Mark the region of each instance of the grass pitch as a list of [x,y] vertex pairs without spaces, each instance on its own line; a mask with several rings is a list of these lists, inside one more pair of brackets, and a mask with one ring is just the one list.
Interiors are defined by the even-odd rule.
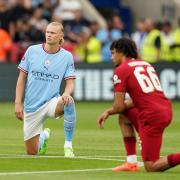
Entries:
[[[125,156],[124,149],[119,128],[117,124],[117,116],[111,117],[108,120],[105,125],[105,130],[100,130],[96,124],[96,119],[104,109],[110,107],[112,103],[77,103],[76,107],[77,109],[77,125],[74,138],[74,150],[77,158],[69,159],[63,157],[64,132],[63,131],[63,119],[55,120],[51,119],[47,119],[44,126],[51,128],[52,132],[48,145],[48,151],[46,156],[27,156],[24,147],[22,129],[22,123],[15,118],[14,113],[14,107],[13,103],[0,103],[0,179],[24,180],[41,179],[82,180],[111,180],[115,179],[130,180],[145,180],[143,179],[164,180],[168,179],[179,180],[180,178],[180,165],[172,169],[162,173],[146,173],[142,167],[139,173],[117,172],[112,172],[111,168],[120,164],[125,160]],[[173,103],[174,116],[174,120],[170,126],[166,130],[164,136],[164,140],[161,155],[165,155],[171,153],[180,151],[180,107],[180,103]],[[140,156],[138,161],[141,161]]]

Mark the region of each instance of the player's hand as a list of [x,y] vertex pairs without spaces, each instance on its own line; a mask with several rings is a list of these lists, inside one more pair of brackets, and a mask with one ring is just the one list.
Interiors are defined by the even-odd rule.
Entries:
[[97,121],[97,123],[99,127],[99,128],[103,129],[104,128],[104,124],[106,120],[107,118],[108,120],[109,115],[107,111],[106,111],[104,112],[100,115],[100,116]]
[[65,92],[62,96],[62,98],[64,105],[67,105],[72,103],[73,102],[73,98],[68,94],[65,94]]
[[15,103],[15,114],[18,119],[22,121],[24,116],[23,109],[23,105],[20,103]]

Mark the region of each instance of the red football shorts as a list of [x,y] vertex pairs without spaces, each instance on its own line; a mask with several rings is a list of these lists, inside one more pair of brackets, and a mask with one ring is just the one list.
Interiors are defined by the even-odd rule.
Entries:
[[158,117],[158,119],[149,121],[151,120],[146,121],[140,120],[139,123],[139,133],[141,141],[141,148],[142,148],[141,152],[143,161],[155,161],[159,159],[160,157],[160,152],[162,141],[163,132],[166,127],[170,124],[172,117],[172,112],[169,112],[168,116],[166,111],[164,116],[162,111],[161,114],[162,117]]

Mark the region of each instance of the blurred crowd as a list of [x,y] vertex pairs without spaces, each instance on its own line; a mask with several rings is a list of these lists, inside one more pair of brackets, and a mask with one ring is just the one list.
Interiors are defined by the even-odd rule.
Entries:
[[149,62],[155,62],[160,60],[173,61],[180,61],[180,21],[177,27],[172,27],[170,22],[153,22],[153,20],[148,18],[139,20],[136,25],[134,33],[128,34],[125,30],[125,26],[120,16],[116,14],[112,15],[107,21],[107,28],[101,28],[98,23],[99,22],[89,20],[84,17],[82,11],[83,8],[81,3],[77,0],[0,0],[0,63],[15,63],[19,62],[28,46],[35,44],[44,42],[45,40],[44,34],[47,24],[52,21],[57,21],[62,22],[63,26],[64,26],[65,40],[63,47],[73,53],[75,62],[85,62],[90,63],[103,62],[107,62],[111,61],[111,54],[109,48],[112,41],[119,39],[122,37],[128,37],[133,39],[137,45],[140,57]]
[[136,43],[139,53],[140,58],[141,58],[151,63],[152,63],[160,61],[168,61],[170,62],[175,61],[179,61],[180,63],[180,20],[179,18],[178,26],[174,29],[169,21],[161,22],[155,22],[151,19],[150,18],[146,18],[146,19],[139,20],[136,25],[136,32],[132,33],[131,37]]

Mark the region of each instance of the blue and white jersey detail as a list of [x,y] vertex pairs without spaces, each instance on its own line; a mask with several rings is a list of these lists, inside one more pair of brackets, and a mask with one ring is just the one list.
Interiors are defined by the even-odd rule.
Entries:
[[55,97],[59,96],[59,92],[62,80],[64,79],[68,79],[75,78],[75,73],[73,57],[71,53],[62,48],[56,53],[52,54],[47,53],[43,48],[43,44],[37,44],[39,45],[34,45],[29,47],[26,52],[19,65],[18,68],[28,74],[27,76],[27,80],[25,90],[24,104],[25,112],[34,112],[44,104],[54,97]]

